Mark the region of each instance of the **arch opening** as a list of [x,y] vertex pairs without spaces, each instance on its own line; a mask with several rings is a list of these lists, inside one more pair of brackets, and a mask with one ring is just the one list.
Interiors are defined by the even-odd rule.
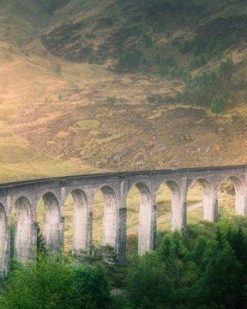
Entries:
[[71,192],[68,196],[65,202],[64,217],[65,221],[64,222],[64,247],[65,251],[71,251],[76,254],[89,249],[89,238],[90,234],[89,227],[89,222],[88,203],[86,195],[82,190],[76,189]]
[[153,247],[154,233],[151,226],[152,215],[153,213],[151,194],[150,190],[146,184],[141,183],[133,184],[128,193],[126,201],[127,211],[127,240],[126,244],[127,246],[126,250],[128,254],[139,252],[140,255],[144,253]]
[[[156,226],[157,224],[156,231],[159,232],[163,232],[168,230],[172,230],[176,229],[180,220],[178,210],[180,206],[180,188],[178,184],[174,181],[168,181],[161,183],[156,193],[156,199],[157,213]],[[156,241],[158,241],[158,237],[157,239]]]
[[44,194],[38,204],[37,211],[37,218],[38,228],[41,237],[47,250],[58,251],[60,248],[61,243],[60,220],[60,215],[59,202],[57,198],[53,192],[49,192]]
[[218,194],[219,213],[220,217],[227,217],[235,215],[235,214],[242,215],[246,213],[247,202],[246,199],[244,184],[241,178],[236,176],[229,176],[231,177],[227,177],[224,181],[222,181],[219,187]]
[[208,180],[204,179],[196,179],[192,184],[188,190],[187,195],[187,206],[188,204],[187,213],[188,224],[193,224],[201,222],[203,220],[211,222],[215,221],[217,217],[217,204],[215,191],[212,184]]
[[156,238],[156,242],[159,242],[159,234],[162,234],[163,232],[170,231],[172,228],[171,220],[172,210],[172,200],[175,204],[176,203],[174,195],[177,189],[177,185],[175,183],[171,182],[165,182],[161,183],[156,193],[156,232],[157,234]]
[[11,248],[11,255],[16,257],[20,260],[25,260],[29,258],[31,254],[32,238],[32,225],[31,204],[29,199],[23,196],[17,199],[12,210],[11,217],[12,217],[11,230],[12,234],[10,246]]
[[8,245],[7,236],[7,219],[5,210],[2,204],[0,202],[0,272],[1,274],[5,274],[7,270],[7,254],[6,256],[7,250],[7,243]]
[[109,246],[115,248],[116,246],[116,205],[117,207],[116,199],[116,195],[114,191],[111,187],[107,186],[103,186],[97,192],[94,199],[91,211],[92,221],[92,238],[93,244],[97,245]]

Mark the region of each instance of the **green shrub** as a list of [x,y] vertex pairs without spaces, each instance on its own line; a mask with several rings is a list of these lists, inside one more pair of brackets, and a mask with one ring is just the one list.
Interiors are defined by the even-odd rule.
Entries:
[[105,308],[109,308],[110,304],[110,290],[108,281],[103,268],[98,265],[93,266],[76,264],[68,258],[57,255],[49,256],[40,255],[37,264],[33,262],[24,265],[17,264],[10,274],[0,296],[0,308],[9,309],[41,309],[45,308],[53,309],[84,308],[88,309]]
[[14,217],[11,217],[10,222],[10,258],[13,259],[15,255],[15,242],[16,226],[16,216],[12,216]]
[[138,68],[142,65],[145,64],[145,59],[142,50],[136,47],[135,48],[133,47],[124,52],[120,55],[116,64],[115,68],[117,72],[125,72],[132,71]]
[[175,70],[173,69],[177,69],[177,64],[176,60],[172,57],[168,58],[164,58],[159,54],[161,53],[157,53],[155,57],[155,61],[158,66],[159,73],[162,75],[166,75],[173,74],[171,73]]
[[199,56],[194,56],[190,59],[189,64],[189,68],[191,69],[195,69],[200,67],[204,65],[208,62],[208,55],[204,53]]
[[46,10],[51,13],[60,7],[68,3],[70,1],[68,0],[40,0],[41,3]]
[[202,4],[202,0],[198,5],[197,1],[191,0],[184,1],[182,0],[151,0],[153,1],[145,0],[138,0],[139,3],[142,8],[150,18],[153,18],[165,13],[171,13],[190,12],[196,10],[196,12],[201,13]]
[[98,23],[98,27],[109,27],[113,25],[114,23],[114,19],[110,16],[105,16],[101,18]]
[[[179,45],[181,52],[186,53],[191,52],[195,56],[199,56],[205,53],[208,55],[208,58],[217,57],[221,56],[224,51],[234,45],[238,43],[243,39],[245,31],[247,24],[247,18],[244,14],[242,15],[231,15],[228,17],[211,18],[210,21],[197,29],[197,35],[191,40],[185,41]],[[223,5],[223,2],[220,4]]]
[[[180,98],[186,100],[194,104],[211,108],[212,112],[217,113],[221,113],[223,112],[233,84],[232,78],[234,70],[234,63],[230,60],[226,60],[228,61],[223,61],[220,65],[213,70],[204,72],[196,76],[192,79],[189,78],[187,81],[187,92]],[[224,93],[224,95],[221,94]]]
[[222,62],[219,67],[218,72],[219,76],[225,78],[232,78],[232,76],[234,69],[234,64],[232,60],[228,59],[228,60]]
[[44,235],[42,233],[40,227],[40,226],[37,222],[37,253],[40,254],[45,254],[47,253],[47,249],[46,247]]
[[130,270],[127,278],[127,282],[128,296],[134,308],[140,308],[144,309],[155,308],[170,308],[166,306],[170,303],[170,299],[172,292],[169,280],[167,279],[167,275],[164,269],[160,265],[160,261],[156,259],[155,255],[149,255],[142,259],[138,259],[132,266]]
[[[133,260],[128,272],[127,281],[127,286],[128,296],[133,308],[202,308],[230,308],[235,309],[242,308],[246,308],[247,302],[246,294],[247,272],[247,235],[234,226],[230,229],[230,222],[225,225],[218,225],[205,226],[202,232],[199,227],[194,227],[183,235],[176,233],[164,236],[159,245],[156,251],[147,254],[141,257],[137,257]],[[208,236],[203,238],[203,233]]]
[[116,96],[107,96],[106,100],[107,102],[108,103],[112,105],[115,105],[113,104],[117,103],[118,100]]
[[118,21],[120,13],[117,7],[113,8],[109,8],[106,10],[105,15],[100,19],[99,19],[98,23],[98,27],[109,27],[113,26],[116,21]]
[[211,105],[211,110],[213,113],[220,114],[224,112],[225,106],[226,101],[224,96],[223,95],[219,95],[217,96],[212,100]]
[[90,39],[95,39],[96,37],[96,35],[92,32],[87,32],[85,35],[85,39],[92,40]]

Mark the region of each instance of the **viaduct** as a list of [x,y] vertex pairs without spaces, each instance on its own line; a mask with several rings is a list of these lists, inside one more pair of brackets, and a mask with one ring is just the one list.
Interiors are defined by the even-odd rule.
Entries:
[[[47,250],[60,250],[63,245],[64,215],[65,200],[71,193],[74,203],[73,228],[73,250],[75,254],[89,249],[92,238],[92,206],[96,192],[100,189],[104,196],[104,211],[102,243],[114,247],[119,263],[125,262],[126,244],[126,219],[127,215],[126,200],[128,193],[132,186],[136,186],[140,193],[138,246],[139,255],[155,248],[156,222],[156,194],[161,184],[167,184],[171,192],[171,225],[173,230],[181,230],[186,228],[187,210],[186,202],[188,189],[196,183],[202,184],[203,192],[203,208],[204,220],[214,223],[217,218],[217,193],[222,182],[229,179],[233,182],[236,194],[236,214],[244,216],[247,214],[247,165],[233,166],[199,168],[143,171],[85,175],[43,179],[3,184],[0,185],[0,271],[2,275],[7,274],[10,257],[10,248],[14,246],[14,253],[16,258],[22,261],[34,258],[37,244],[37,229],[36,212],[38,203],[43,200],[45,212],[43,233]],[[15,208],[16,218],[16,229],[14,241],[11,236],[11,214]]]

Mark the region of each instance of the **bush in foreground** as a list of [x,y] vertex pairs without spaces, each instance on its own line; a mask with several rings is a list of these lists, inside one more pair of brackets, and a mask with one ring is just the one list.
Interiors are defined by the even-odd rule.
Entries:
[[238,309],[247,307],[246,287],[247,283],[247,236],[240,230],[232,230],[228,227],[227,230],[220,229],[214,233],[213,237],[204,237],[198,233],[192,240],[188,234],[182,235],[177,233],[169,235],[164,238],[156,251],[149,253],[142,257],[137,257],[132,261],[132,265],[129,270],[127,280],[127,293],[129,301],[134,309],[165,308],[227,308]]
[[[188,227],[184,233],[164,233],[159,239],[157,250],[147,253],[143,256],[132,255],[130,265],[121,268],[108,262],[108,267],[102,268],[98,261],[107,257],[105,249],[97,249],[95,257],[88,260],[82,257],[83,265],[69,257],[58,255],[48,256],[44,254],[39,255],[37,263],[30,262],[24,265],[16,264],[5,283],[0,296],[0,308],[7,309],[68,309],[80,308],[91,309],[112,309],[116,308],[121,309],[161,309],[177,308],[181,309],[214,308],[242,309],[247,308],[247,224],[246,220],[238,218],[237,221],[222,221],[217,224],[205,224]],[[109,280],[111,280],[112,288],[110,292]]]
[[42,255],[38,259],[37,264],[31,262],[25,265],[20,264],[16,264],[9,277],[6,282],[0,297],[0,308],[9,309],[35,309],[44,308],[55,309],[84,308],[88,309],[103,308],[109,308],[110,304],[110,287],[103,268],[99,265],[94,266],[78,264],[68,258],[57,255],[49,257]]

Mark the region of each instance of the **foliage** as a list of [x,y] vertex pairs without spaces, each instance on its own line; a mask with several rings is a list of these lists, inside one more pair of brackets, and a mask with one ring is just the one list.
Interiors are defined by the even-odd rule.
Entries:
[[232,60],[228,60],[223,62],[217,67],[213,70],[204,72],[196,76],[192,79],[188,80],[187,90],[183,98],[194,104],[207,107],[211,107],[211,111],[214,113],[223,113],[229,96],[230,91],[232,87],[232,78],[234,70],[234,66]]
[[162,240],[157,250],[140,257],[135,257],[129,270],[127,278],[127,285],[128,297],[134,308],[235,308],[246,308],[247,304],[246,292],[247,276],[246,260],[247,254],[247,237],[241,229],[231,229],[228,224],[226,227],[220,227],[207,238],[203,236],[199,230],[194,229],[193,234],[187,232],[183,235],[176,233],[170,235],[166,235]]
[[37,250],[38,254],[47,254],[47,248],[46,248],[44,235],[42,234],[41,229],[38,223],[37,224]]
[[13,216],[10,221],[10,257],[13,258],[15,253],[15,242],[16,226],[16,218],[17,217]]
[[168,58],[160,56],[160,52],[158,52],[155,56],[155,60],[153,64],[157,66],[158,68],[158,73],[163,76],[167,76],[173,78],[178,78],[182,80],[185,80],[187,76],[188,73],[185,71],[183,67],[179,67],[177,62],[174,57],[168,57]]
[[151,1],[147,0],[141,0],[137,1],[140,5],[150,17],[157,17],[157,15],[160,15],[165,13],[169,13],[190,12],[193,10],[199,12],[202,7],[202,3],[206,1],[201,1],[198,5],[197,1],[193,0],[189,0],[185,1],[181,0],[155,0]]
[[204,65],[208,62],[208,55],[206,53],[202,53],[202,54],[198,56],[194,56],[190,58],[189,64],[189,68],[191,69],[195,69],[200,67]]
[[49,12],[51,13],[60,7],[66,4],[69,0],[39,0],[44,8]]
[[159,260],[155,254],[151,255],[151,254],[142,259],[138,259],[133,265],[133,267],[129,274],[127,280],[128,291],[128,295],[134,308],[158,308],[162,306],[165,307],[169,304],[170,300],[171,292],[171,285],[168,279],[165,270],[159,267]]
[[225,106],[225,101],[226,101],[224,96],[223,95],[219,95],[217,96],[216,96],[213,100],[211,104],[211,111],[216,114],[220,114],[224,112]]
[[[105,261],[106,269],[98,261],[107,259],[112,253],[111,248],[101,248],[92,249],[96,259],[89,261],[83,256],[76,261],[66,256],[39,254],[37,263],[30,262],[23,265],[15,263],[13,269],[3,287],[0,296],[0,308],[22,308],[28,309],[41,308],[84,308],[88,309],[105,308],[142,309],[155,308],[224,308],[241,309],[247,307],[247,248],[246,221],[239,222],[240,218],[236,223],[228,221],[213,225],[189,226],[185,233],[163,233],[160,237],[157,249],[142,256],[133,255],[129,266],[121,267]],[[115,288],[110,295],[110,280]]]
[[85,308],[89,309],[100,308],[109,308],[110,302],[110,295],[109,284],[102,266],[98,265],[93,266],[77,264],[70,259],[62,256],[56,255],[48,257],[40,254],[36,265],[33,261],[24,265],[16,264],[10,275],[0,296],[0,307],[7,309],[19,308],[24,309],[45,308],[49,309],[56,308],[64,309],[73,308]]
[[102,27],[105,28],[113,26],[118,20],[120,16],[120,12],[116,6],[113,10],[113,8],[108,8],[108,9],[105,13],[103,17],[99,19],[99,21],[97,23],[98,27]]
[[91,40],[96,38],[96,35],[92,32],[87,32],[85,35],[85,39]]
[[121,54],[119,58],[115,67],[116,71],[121,73],[126,72],[132,71],[141,67],[145,62],[145,59],[142,50],[138,48],[131,48]]
[[207,53],[208,59],[217,56],[221,56],[222,52],[228,48],[241,41],[241,40],[245,35],[245,31],[247,24],[247,17],[244,15],[232,15],[234,16],[216,18],[211,20],[207,23],[197,29],[197,34],[192,40],[186,41],[182,44],[180,46],[182,52],[186,53],[190,52],[195,56],[199,56]]
[[112,105],[116,104],[118,100],[116,96],[115,95],[111,96],[108,95],[106,99],[106,102]]

